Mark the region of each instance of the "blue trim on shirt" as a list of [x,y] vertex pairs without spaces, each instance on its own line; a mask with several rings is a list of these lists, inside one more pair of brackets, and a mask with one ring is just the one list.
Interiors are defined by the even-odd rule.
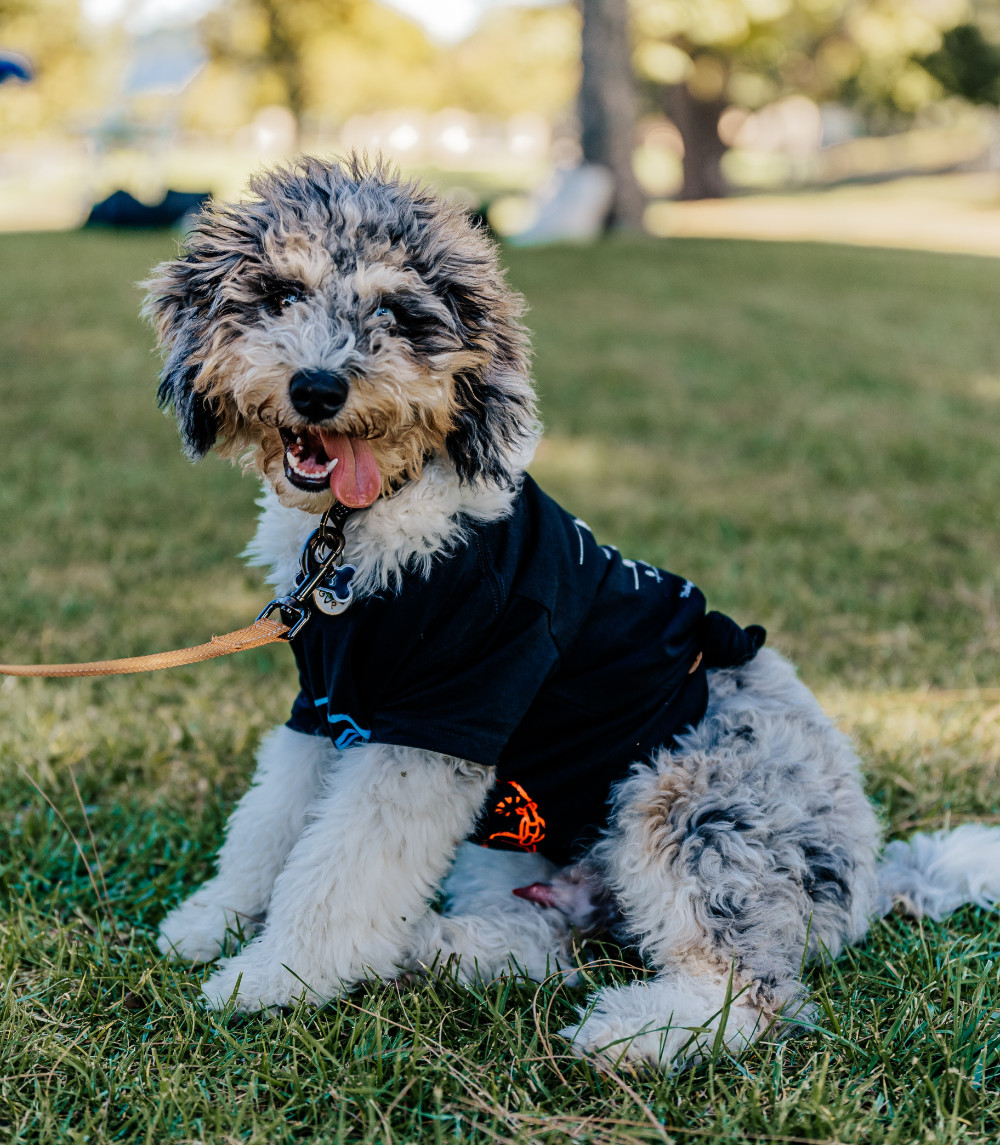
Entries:
[[343,722],[349,725],[334,739],[334,744],[339,750],[353,745],[359,741],[368,742],[371,737],[371,731],[362,728],[347,714],[331,714],[327,718],[329,723],[336,725],[338,723]]

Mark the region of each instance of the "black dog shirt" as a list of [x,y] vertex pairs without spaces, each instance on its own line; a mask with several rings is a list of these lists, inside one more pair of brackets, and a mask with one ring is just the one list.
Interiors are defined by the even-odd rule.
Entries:
[[336,617],[316,613],[293,643],[302,685],[287,726],[302,733],[328,735],[339,749],[365,741],[426,749],[497,767],[497,783],[473,838],[486,846],[538,851],[558,862],[569,862],[607,821],[609,790],[630,768],[702,718],[707,704],[706,668],[738,665],[753,657],[764,638],[763,628],[743,629],[718,612],[706,615],[704,595],[689,581],[642,562],[623,558],[614,547],[598,545],[585,522],[568,514],[526,477],[508,518],[484,524],[469,523],[463,543],[435,561],[429,576],[405,572],[400,588],[355,601]]

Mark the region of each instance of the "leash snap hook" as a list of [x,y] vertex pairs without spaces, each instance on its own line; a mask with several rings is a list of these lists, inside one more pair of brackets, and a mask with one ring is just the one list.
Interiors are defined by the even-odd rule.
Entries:
[[268,618],[276,611],[280,612],[282,623],[288,626],[288,631],[280,638],[285,641],[289,641],[298,634],[310,618],[311,614],[308,608],[300,601],[291,595],[274,599],[263,609],[256,619],[258,621]]
[[289,642],[299,633],[311,617],[314,606],[326,615],[335,615],[346,610],[353,598],[350,582],[357,570],[352,566],[339,563],[345,544],[342,525],[351,510],[337,502],[324,513],[319,525],[308,538],[303,547],[300,559],[300,572],[291,593],[271,601],[259,616],[258,621],[278,610],[290,630],[281,638]]

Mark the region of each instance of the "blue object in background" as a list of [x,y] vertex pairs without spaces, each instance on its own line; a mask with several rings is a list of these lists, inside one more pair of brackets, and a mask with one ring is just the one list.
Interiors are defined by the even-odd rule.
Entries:
[[27,59],[14,53],[0,51],[0,84],[8,80],[16,79],[25,82],[30,82],[33,77],[31,66]]

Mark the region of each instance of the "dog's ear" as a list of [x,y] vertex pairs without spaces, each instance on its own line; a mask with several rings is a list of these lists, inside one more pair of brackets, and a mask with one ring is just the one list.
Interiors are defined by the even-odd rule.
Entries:
[[501,485],[510,485],[514,479],[512,461],[534,435],[534,398],[530,386],[520,372],[505,370],[490,363],[481,368],[462,371],[455,376],[456,406],[453,429],[446,441],[449,455],[461,480],[468,482],[482,480]]
[[220,429],[220,419],[214,402],[197,387],[196,382],[202,369],[198,354],[207,335],[210,295],[203,269],[191,255],[159,264],[142,286],[147,290],[142,312],[155,326],[159,348],[166,354],[157,395],[160,408],[172,406],[176,415],[185,451],[193,461],[204,457],[216,442]]
[[437,290],[451,310],[462,340],[481,362],[456,374],[454,427],[447,441],[448,453],[462,481],[484,480],[498,485],[512,485],[520,466],[515,462],[538,433],[535,397],[530,374],[528,333],[519,320],[526,307],[522,296],[508,286],[493,242],[469,223],[461,255],[444,260]]

